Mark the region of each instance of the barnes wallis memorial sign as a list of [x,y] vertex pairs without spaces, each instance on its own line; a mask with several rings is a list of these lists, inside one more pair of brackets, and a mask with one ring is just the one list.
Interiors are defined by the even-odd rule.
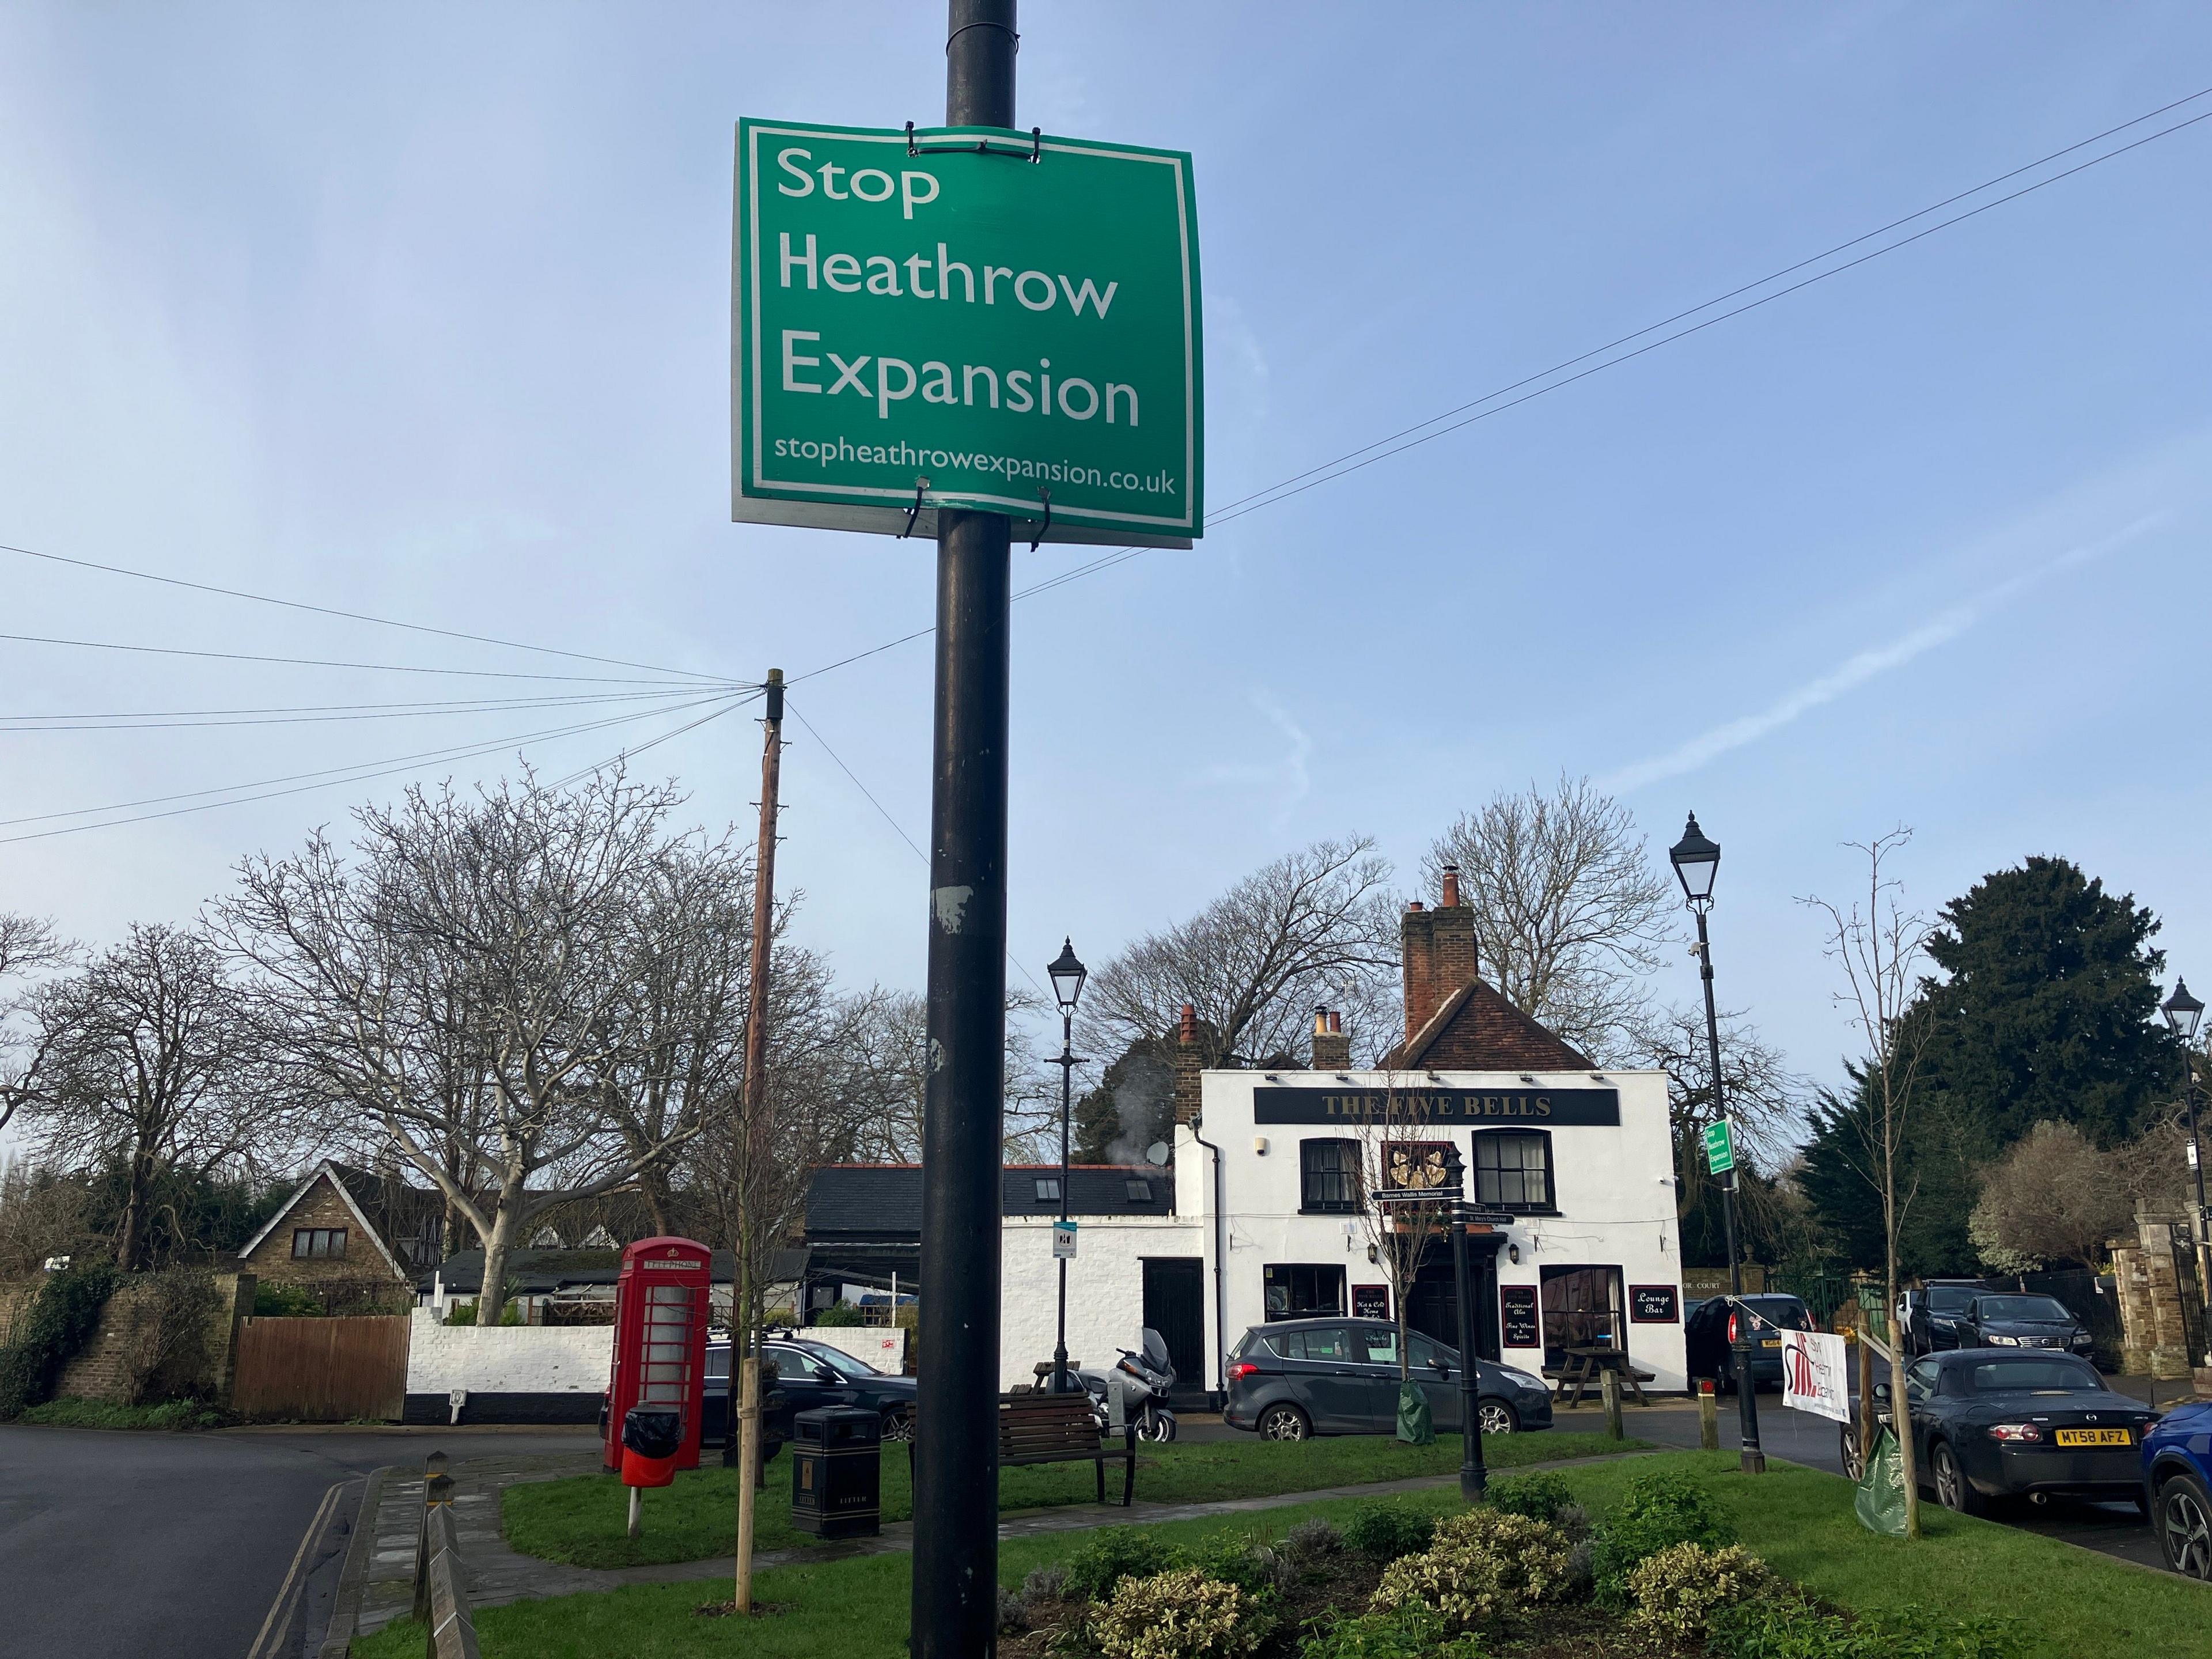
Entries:
[[1500,1091],[1435,1088],[1391,1091],[1382,1089],[1261,1087],[1254,1091],[1255,1122],[1264,1125],[1303,1125],[1389,1122],[1434,1127],[1528,1126],[1613,1127],[1620,1123],[1619,1095],[1615,1089],[1529,1089]]

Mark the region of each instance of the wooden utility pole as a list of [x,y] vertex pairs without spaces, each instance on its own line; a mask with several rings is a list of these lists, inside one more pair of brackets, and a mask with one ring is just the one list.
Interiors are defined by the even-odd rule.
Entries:
[[753,1275],[751,1191],[768,1139],[767,1042],[781,743],[784,696],[784,672],[773,668],[767,676],[764,733],[741,1099],[734,1142],[740,1148],[734,1198],[732,1351],[740,1365],[738,1429],[740,1462],[734,1600],[737,1613],[750,1613],[757,1472],[760,1467],[760,1389]]

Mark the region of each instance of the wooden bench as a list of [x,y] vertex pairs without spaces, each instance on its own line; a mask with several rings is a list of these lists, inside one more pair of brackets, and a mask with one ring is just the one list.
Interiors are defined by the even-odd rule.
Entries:
[[[1097,1502],[1106,1503],[1105,1464],[1110,1458],[1124,1462],[1123,1508],[1132,1505],[1137,1443],[1133,1421],[1123,1431],[1123,1445],[1115,1448],[1100,1433],[1087,1395],[1023,1392],[999,1398],[999,1462],[1001,1468],[1069,1462],[1093,1461],[1097,1477]],[[919,1436],[908,1443],[910,1470],[915,1463]]]
[[1595,1387],[1601,1373],[1610,1370],[1620,1376],[1626,1392],[1639,1405],[1649,1406],[1650,1402],[1644,1394],[1639,1383],[1655,1379],[1655,1373],[1633,1368],[1623,1351],[1607,1346],[1578,1346],[1567,1349],[1567,1363],[1557,1370],[1557,1403],[1570,1407],[1578,1403],[1586,1387]]

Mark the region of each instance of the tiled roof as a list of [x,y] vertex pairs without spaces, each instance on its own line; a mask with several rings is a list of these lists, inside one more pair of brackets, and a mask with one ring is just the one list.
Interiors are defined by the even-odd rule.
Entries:
[[[920,1165],[828,1165],[814,1170],[805,1204],[808,1238],[918,1238],[921,1225],[922,1172]],[[1173,1178],[1169,1169],[1140,1165],[1073,1165],[1069,1171],[1069,1212],[1073,1216],[1173,1214]],[[1005,1216],[1057,1215],[1060,1206],[1057,1196],[1039,1197],[1037,1182],[1058,1180],[1059,1165],[1006,1166],[1001,1175],[1001,1208]]]
[[1486,981],[1477,978],[1450,995],[1418,1033],[1384,1058],[1385,1066],[1475,1071],[1585,1070],[1593,1064],[1588,1057],[1516,1007]]

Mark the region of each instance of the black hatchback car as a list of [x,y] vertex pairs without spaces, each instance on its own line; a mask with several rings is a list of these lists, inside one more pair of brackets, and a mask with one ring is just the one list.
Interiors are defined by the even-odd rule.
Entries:
[[1793,1295],[1766,1293],[1737,1297],[1715,1297],[1691,1310],[1685,1324],[1686,1369],[1691,1379],[1714,1378],[1721,1393],[1729,1392],[1735,1382],[1731,1345],[1736,1328],[1747,1322],[1753,1344],[1751,1366],[1754,1385],[1781,1386],[1783,1330],[1809,1331],[1815,1326],[1806,1304]]
[[[1917,1468],[1945,1507],[1966,1514],[1982,1514],[1993,1498],[2039,1494],[2143,1504],[2140,1447],[2156,1414],[2132,1397],[2111,1390],[2087,1361],[2064,1353],[2024,1353],[2014,1349],[1981,1348],[1943,1352],[1916,1361],[1905,1376]],[[1878,1382],[1874,1391],[1879,1407],[1890,1401],[1889,1384]]]
[[[1284,1321],[1249,1328],[1231,1352],[1224,1423],[1273,1439],[1295,1441],[1322,1434],[1382,1434],[1395,1430],[1401,1382],[1397,1328],[1390,1322],[1338,1316]],[[1540,1377],[1515,1367],[1477,1360],[1477,1408],[1485,1435],[1550,1428],[1553,1416],[1549,1388]],[[1421,1385],[1437,1431],[1456,1433],[1462,1429],[1459,1354],[1419,1332],[1410,1334],[1411,1378]]]

